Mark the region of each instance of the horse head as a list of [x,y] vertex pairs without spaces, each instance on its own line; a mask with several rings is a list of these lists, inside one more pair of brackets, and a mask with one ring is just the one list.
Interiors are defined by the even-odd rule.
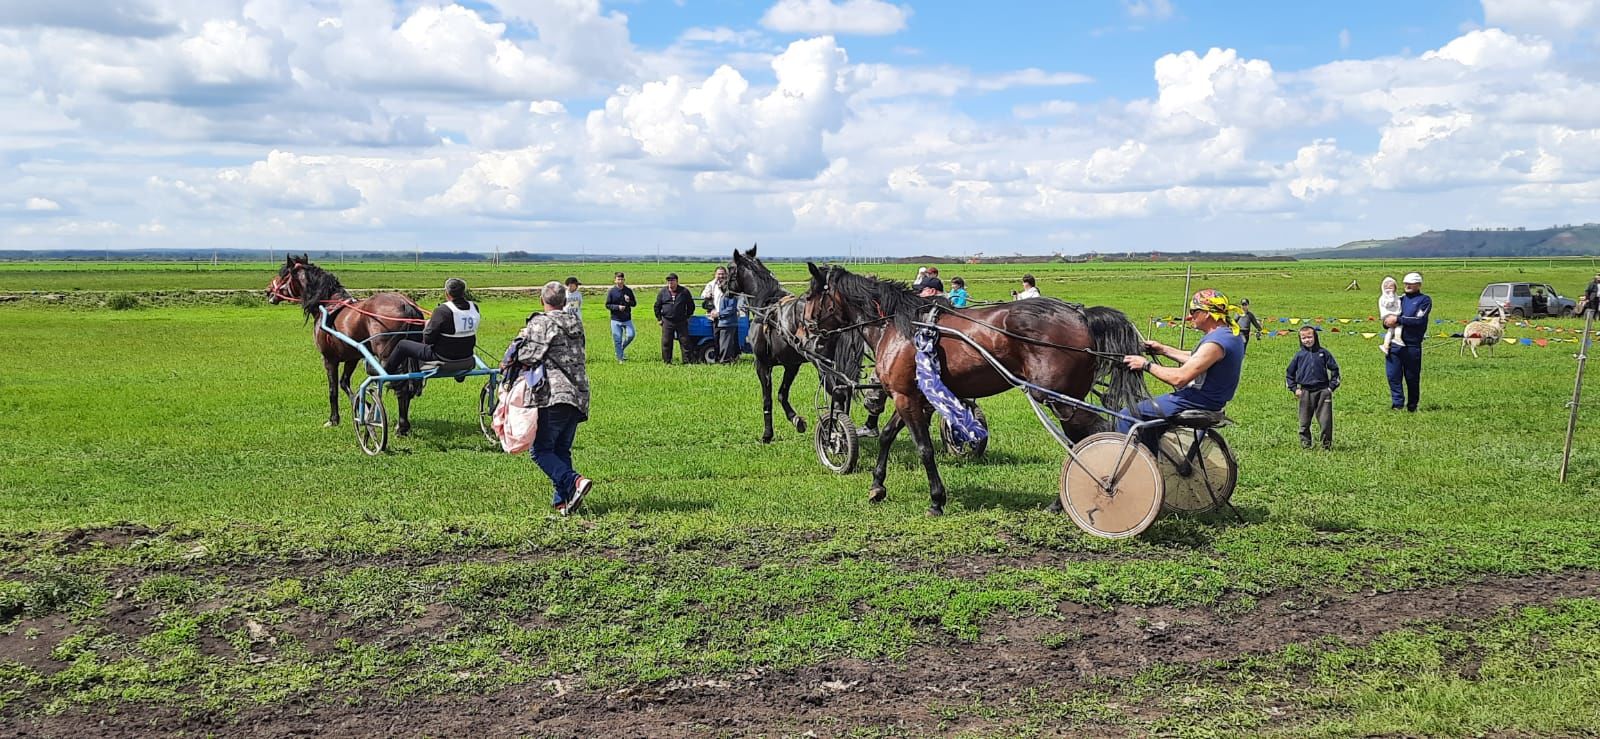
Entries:
[[288,255],[285,264],[281,266],[277,274],[269,284],[266,292],[269,302],[274,305],[284,301],[299,302],[305,293],[305,269],[310,263],[306,254],[300,256]]

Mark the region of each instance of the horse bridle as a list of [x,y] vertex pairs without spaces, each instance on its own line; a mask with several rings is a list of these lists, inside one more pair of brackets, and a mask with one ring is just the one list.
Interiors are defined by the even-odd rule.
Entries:
[[[267,294],[281,302],[293,302],[297,303],[301,301],[301,296],[287,291],[296,286],[295,274],[303,274],[304,263],[296,262],[291,267],[288,275],[275,276],[269,284]],[[303,294],[303,290],[299,291]]]

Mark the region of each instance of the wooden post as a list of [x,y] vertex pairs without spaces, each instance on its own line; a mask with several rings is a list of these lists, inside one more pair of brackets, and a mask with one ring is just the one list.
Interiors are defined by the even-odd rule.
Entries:
[[1186,273],[1183,303],[1179,313],[1180,319],[1180,340],[1179,349],[1184,351],[1185,347],[1188,311],[1191,292],[1192,262],[1186,266]]
[[1586,311],[1585,327],[1577,356],[1578,364],[1574,390],[1570,404],[1569,419],[1566,430],[1562,459],[1559,474],[1559,482],[1564,483],[1566,480],[1575,428],[1577,420],[1587,352],[1591,345],[1595,313],[1592,309]]

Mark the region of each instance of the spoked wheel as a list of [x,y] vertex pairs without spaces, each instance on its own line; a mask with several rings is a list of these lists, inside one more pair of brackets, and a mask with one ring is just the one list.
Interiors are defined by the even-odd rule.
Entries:
[[478,407],[478,419],[481,432],[487,440],[493,443],[498,443],[498,439],[493,428],[493,418],[499,402],[498,393],[498,384],[492,377],[485,384],[480,392]]
[[[981,459],[987,450],[988,436],[975,442],[963,443],[957,443],[948,420],[941,414],[939,418],[939,428],[942,448],[952,456],[965,459]],[[986,417],[981,408],[974,401],[963,399],[962,403],[972,412],[979,424],[988,429]]]
[[360,448],[368,455],[378,455],[386,449],[389,435],[388,418],[383,402],[382,385],[376,382],[363,385],[358,397],[354,415],[355,431]]
[[1091,435],[1078,442],[1063,463],[1060,498],[1063,506],[1076,524],[1088,533],[1105,538],[1126,538],[1139,534],[1153,522],[1161,509],[1163,481],[1155,458],[1143,444],[1129,443],[1126,434],[1104,432]]
[[849,474],[855,470],[859,455],[859,437],[852,421],[847,413],[834,411],[820,418],[815,429],[814,446],[820,463],[826,468],[838,474]]
[[1236,485],[1238,469],[1237,462],[1223,438],[1212,429],[1197,438],[1195,429],[1177,428],[1169,431],[1160,438],[1157,459],[1164,481],[1163,508],[1168,511],[1192,513],[1207,512],[1227,503]]

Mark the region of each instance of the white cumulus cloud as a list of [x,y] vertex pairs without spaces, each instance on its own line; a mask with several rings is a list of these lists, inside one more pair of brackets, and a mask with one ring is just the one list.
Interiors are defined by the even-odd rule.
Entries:
[[833,0],[780,0],[762,16],[761,24],[770,29],[787,33],[877,35],[887,35],[903,31],[912,12],[909,6],[896,5],[880,0],[845,0],[836,4]]

